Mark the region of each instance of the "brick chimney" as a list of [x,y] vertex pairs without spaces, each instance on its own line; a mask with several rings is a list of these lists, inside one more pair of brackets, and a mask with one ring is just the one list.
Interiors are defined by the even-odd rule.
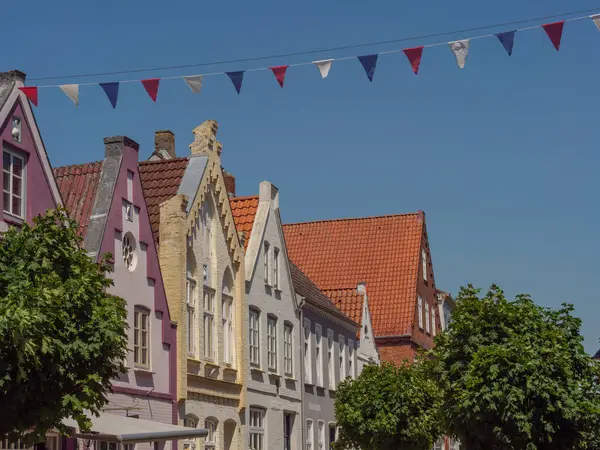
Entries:
[[173,132],[169,130],[160,130],[155,132],[155,148],[153,156],[157,156],[161,159],[167,159],[176,158],[175,143],[175,137]]
[[236,181],[235,176],[229,173],[223,169],[224,179],[225,184],[227,193],[229,197],[235,197],[236,191]]

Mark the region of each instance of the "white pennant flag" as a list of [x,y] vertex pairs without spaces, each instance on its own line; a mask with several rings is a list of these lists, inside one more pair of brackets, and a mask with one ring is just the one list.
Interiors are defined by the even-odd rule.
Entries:
[[323,79],[327,77],[331,67],[333,60],[334,59],[327,59],[329,60],[313,61],[313,62],[318,68]]
[[458,67],[462,69],[465,65],[466,59],[468,53],[470,40],[466,39],[464,40],[450,42],[449,45],[457,60]]
[[64,85],[59,86],[62,91],[73,101],[76,107],[78,107],[79,101],[79,85],[77,84],[68,84]]
[[600,15],[592,15],[594,16],[590,16],[590,17],[593,21],[599,30],[600,30]]
[[200,93],[202,86],[203,80],[203,76],[201,75],[197,75],[193,76],[188,76],[183,78],[194,94]]

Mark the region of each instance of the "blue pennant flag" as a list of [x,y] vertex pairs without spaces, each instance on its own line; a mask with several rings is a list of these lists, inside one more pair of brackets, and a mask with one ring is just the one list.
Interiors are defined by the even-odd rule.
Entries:
[[510,57],[512,54],[514,42],[515,31],[508,31],[510,32],[506,32],[495,34],[507,52]]
[[374,55],[357,56],[362,65],[368,77],[370,82],[372,82],[378,58],[378,54],[372,54]]
[[119,82],[110,82],[108,83],[102,83],[98,84],[102,87],[113,107],[116,108],[117,101],[118,97],[119,87]]
[[235,72],[228,72],[226,73],[231,80],[238,94],[240,93],[242,85],[244,73],[244,71],[237,71]]

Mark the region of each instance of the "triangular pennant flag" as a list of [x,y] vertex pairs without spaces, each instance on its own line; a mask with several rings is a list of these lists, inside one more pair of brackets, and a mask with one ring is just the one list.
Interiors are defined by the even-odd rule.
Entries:
[[334,59],[327,59],[329,60],[313,61],[313,62],[318,68],[322,78],[326,78],[327,77],[331,67],[333,60]]
[[65,94],[68,97],[73,101],[76,107],[78,107],[79,101],[79,85],[75,84],[68,84],[64,85],[59,85],[60,88]]
[[507,31],[509,32],[505,32],[496,34],[496,36],[499,40],[510,57],[512,54],[514,43],[514,39],[516,31]]
[[590,16],[590,17],[593,21],[597,28],[600,30],[600,15],[592,15],[594,16]]
[[274,74],[279,85],[283,88],[285,75],[286,75],[287,68],[290,67],[287,65],[283,65],[285,66],[280,66],[272,67],[270,68]]
[[367,75],[370,82],[372,82],[373,79],[378,57],[378,54],[371,55],[366,55],[357,57],[361,63]]
[[403,50],[409,61],[415,74],[419,74],[418,73],[419,68],[424,47],[420,46],[421,47],[409,48]]
[[189,76],[183,78],[187,84],[190,88],[194,94],[200,93],[202,86],[203,80],[203,76],[201,75],[197,75],[193,76]]
[[143,85],[145,89],[153,101],[156,102],[157,96],[160,80],[159,78],[152,78],[154,79],[150,79],[140,80]]
[[38,105],[38,88],[36,87],[19,87],[19,91],[20,89],[32,103],[37,107]]
[[559,50],[565,21],[556,22],[542,25],[543,28],[553,44],[557,51]]
[[118,97],[119,87],[119,82],[111,82],[107,83],[102,83],[98,84],[102,87],[110,102],[113,107],[113,109],[116,108],[117,101]]
[[450,41],[449,45],[456,58],[457,62],[459,68],[464,68],[469,48],[470,40],[466,39],[467,40],[463,40],[451,42]]
[[235,72],[226,72],[227,75],[231,80],[238,94],[240,93],[242,85],[244,73],[244,71],[237,71]]

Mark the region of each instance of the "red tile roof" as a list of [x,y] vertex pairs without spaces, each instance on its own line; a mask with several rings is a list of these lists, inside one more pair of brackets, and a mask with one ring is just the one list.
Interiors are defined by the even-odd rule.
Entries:
[[414,322],[420,252],[424,229],[424,213],[419,213],[362,218],[332,220],[284,225],[284,229],[289,258],[323,290],[328,291],[355,286],[360,282],[366,282],[369,298],[369,304],[375,336],[401,335],[409,332]]
[[160,204],[176,195],[178,191],[186,169],[188,164],[188,157],[181,157],[168,160],[150,161],[144,161],[139,163],[140,178],[145,196],[148,212],[153,233],[156,240],[158,240],[160,219],[160,212],[159,208]]
[[327,290],[323,291],[326,296],[331,299],[337,308],[359,325],[362,324],[362,317],[364,301],[364,296],[354,288]]
[[89,221],[95,201],[97,189],[99,182],[103,161],[94,162],[76,165],[58,167],[53,169],[54,174],[64,205],[68,210],[71,217],[79,223],[80,227],[80,235],[85,238],[87,231]]
[[234,218],[236,229],[239,234],[244,233],[244,248],[247,249],[251,234],[256,213],[258,208],[259,200],[259,196],[247,196],[245,197],[234,197],[230,198],[230,204]]

